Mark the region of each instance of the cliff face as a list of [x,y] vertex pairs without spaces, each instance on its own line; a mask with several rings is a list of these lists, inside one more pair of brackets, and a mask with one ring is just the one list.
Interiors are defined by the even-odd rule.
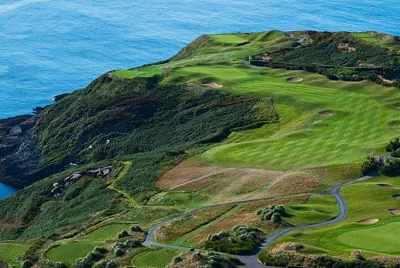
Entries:
[[253,97],[236,95],[198,85],[165,85],[160,82],[163,77],[157,76],[146,78],[126,79],[106,74],[93,81],[87,88],[72,93],[40,111],[38,115],[17,117],[0,121],[2,137],[0,141],[0,177],[2,181],[19,187],[27,185],[76,165],[81,165],[133,154],[151,152],[155,150],[184,149],[202,146],[206,144],[220,141],[230,134],[232,129],[278,119],[271,99],[258,99]]
[[6,119],[0,121],[0,181],[19,187],[22,187],[30,183],[35,180],[36,174],[40,169],[40,163],[41,155],[38,149],[37,142],[37,138],[34,131],[34,126],[39,116],[25,115]]

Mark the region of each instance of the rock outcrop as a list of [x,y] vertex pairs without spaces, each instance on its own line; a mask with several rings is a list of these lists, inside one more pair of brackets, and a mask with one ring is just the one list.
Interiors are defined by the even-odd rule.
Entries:
[[85,176],[91,176],[95,178],[102,178],[106,176],[113,170],[113,166],[107,166],[105,167],[91,170],[79,171],[75,172],[71,175],[63,179],[63,180],[52,184],[50,192],[53,197],[57,199],[58,198],[62,195],[64,191],[74,183],[78,181]]

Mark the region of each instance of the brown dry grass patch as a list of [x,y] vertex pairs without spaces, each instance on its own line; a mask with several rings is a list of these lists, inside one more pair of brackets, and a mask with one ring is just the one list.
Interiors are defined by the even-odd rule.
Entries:
[[322,186],[321,182],[317,179],[309,172],[294,172],[292,173],[286,173],[281,176],[277,178],[269,185],[268,190],[268,194],[271,196],[286,194],[304,193],[309,192],[313,192],[319,190]]
[[195,213],[191,215],[188,215],[182,218],[177,219],[167,223],[157,229],[155,233],[155,237],[157,241],[164,242],[171,242],[203,225],[208,223],[214,220],[234,207],[233,205],[228,205],[219,207],[205,209]]
[[206,175],[217,172],[220,169],[216,167],[210,167],[200,161],[196,160],[186,160],[179,164],[175,167],[167,172],[158,180],[156,184],[159,188],[163,189],[167,189],[181,184]]
[[236,226],[241,225],[247,225],[252,226],[259,228],[268,233],[271,233],[280,227],[276,225],[269,221],[265,222],[261,222],[256,212],[260,209],[270,205],[275,205],[293,203],[305,202],[309,197],[306,193],[305,195],[282,198],[277,199],[273,200],[267,200],[245,204],[238,207],[230,212],[222,218],[209,224],[204,228],[199,231],[195,232],[188,238],[189,242],[193,243],[197,247],[202,247],[205,243],[209,235],[218,233],[222,231],[229,231]]

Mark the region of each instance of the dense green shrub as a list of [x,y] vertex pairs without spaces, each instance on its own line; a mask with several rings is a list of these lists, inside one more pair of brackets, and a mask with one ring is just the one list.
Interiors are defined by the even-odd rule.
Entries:
[[209,236],[205,245],[206,249],[235,254],[242,254],[251,253],[255,248],[261,244],[264,239],[264,234],[259,230],[251,227],[245,226],[237,226],[230,232],[222,232],[215,234]]
[[293,252],[280,252],[270,253],[265,250],[259,255],[259,259],[264,265],[280,267],[293,266],[324,268],[328,267],[337,268],[384,268],[385,266],[381,264],[366,260],[353,260],[349,261],[333,257],[323,256],[308,256],[300,254]]
[[379,158],[374,156],[369,156],[366,161],[362,164],[362,171],[363,175],[369,175],[378,171],[382,164],[381,163],[379,160]]
[[388,152],[396,152],[399,148],[400,150],[400,140],[399,138],[395,138],[391,140],[390,141],[387,145],[386,148],[387,153]]
[[285,210],[283,206],[281,205],[275,206],[277,205],[273,205],[265,208],[261,209],[257,211],[257,215],[259,215],[261,220],[268,221],[270,220],[275,223],[280,223],[282,220],[282,216],[286,215],[285,214]]

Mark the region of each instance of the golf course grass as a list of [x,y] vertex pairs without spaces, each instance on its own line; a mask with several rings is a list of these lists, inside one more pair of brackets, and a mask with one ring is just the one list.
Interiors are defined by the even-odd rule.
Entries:
[[[378,177],[368,181],[348,186],[342,189],[342,195],[346,202],[348,207],[348,216],[343,222],[329,226],[300,232],[293,232],[286,235],[279,239],[277,243],[288,241],[304,244],[308,246],[326,253],[342,257],[348,257],[353,249],[360,249],[370,256],[382,254],[400,255],[399,244],[399,235],[400,217],[390,214],[388,210],[393,209],[400,208],[400,202],[392,196],[400,192],[400,181],[396,178]],[[380,187],[376,184],[388,184],[394,188],[388,188]],[[373,221],[365,223],[361,222],[368,219]]]
[[286,216],[283,217],[284,220],[292,225],[297,226],[302,226],[327,221],[335,217],[338,213],[336,200],[333,196],[329,195],[311,195],[309,199],[305,204],[293,205],[285,206]]
[[14,266],[19,267],[20,267],[20,265],[17,261],[17,259],[23,255],[25,251],[29,248],[28,244],[8,243],[0,243],[0,260],[4,261]]
[[140,253],[135,256],[134,257],[131,262],[131,265],[141,267],[161,267],[159,268],[165,267],[170,263],[171,263],[174,257],[179,255],[181,252],[180,250],[164,248],[159,248],[161,249],[152,249]]
[[156,75],[158,75],[163,73],[162,69],[156,66],[147,66],[139,69],[125,70],[118,70],[113,72],[113,76],[114,75],[118,77],[132,79],[138,77],[150,77]]
[[228,34],[216,34],[218,35],[213,35],[211,36],[212,40],[213,40],[218,43],[235,44],[239,44],[248,41],[248,40],[244,35]]
[[94,249],[95,247],[100,245],[100,243],[92,241],[86,240],[72,242],[63,244],[50,250],[46,253],[46,258],[53,261],[62,263],[69,266],[76,260],[84,257]]
[[104,241],[111,238],[116,238],[116,237],[121,231],[125,230],[129,231],[129,228],[132,226],[129,224],[110,224],[103,227],[99,228],[88,234],[84,237],[86,239],[96,241]]

